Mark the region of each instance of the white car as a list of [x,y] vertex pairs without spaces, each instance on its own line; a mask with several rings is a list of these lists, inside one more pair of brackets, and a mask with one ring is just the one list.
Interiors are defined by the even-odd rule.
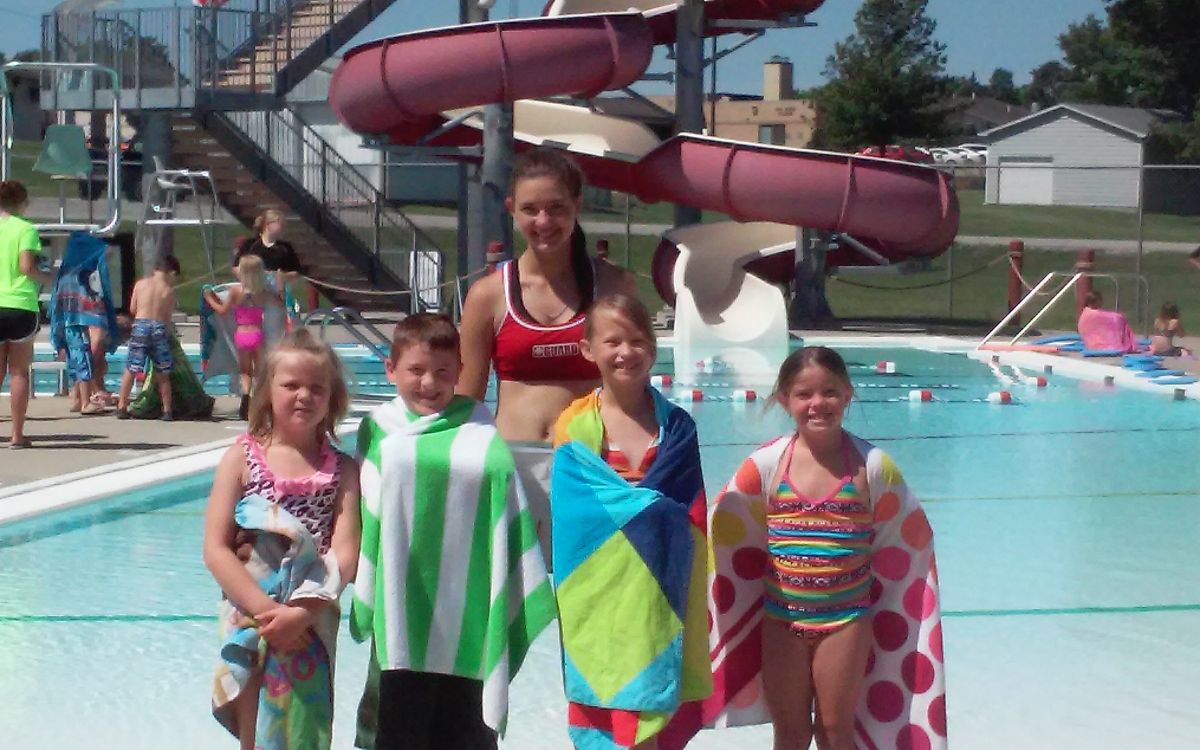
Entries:
[[988,150],[988,146],[984,144],[970,143],[964,143],[955,147],[955,149],[966,153],[970,164],[980,165],[986,163]]

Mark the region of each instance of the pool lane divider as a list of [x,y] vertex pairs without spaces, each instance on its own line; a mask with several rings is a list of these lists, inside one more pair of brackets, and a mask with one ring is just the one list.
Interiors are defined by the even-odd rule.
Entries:
[[[909,392],[906,397],[898,397],[878,399],[857,399],[856,404],[905,403],[973,404],[980,403],[999,405],[1011,405],[1021,403],[1008,391],[991,392],[986,397],[963,399],[951,399],[935,398],[929,389],[916,389]],[[708,393],[699,388],[674,390],[666,394],[668,401],[679,404],[712,403],[752,403],[759,399],[755,390],[739,389],[728,395]]]

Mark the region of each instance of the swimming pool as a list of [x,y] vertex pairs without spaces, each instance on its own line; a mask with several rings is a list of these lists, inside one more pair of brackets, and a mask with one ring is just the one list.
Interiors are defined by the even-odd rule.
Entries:
[[[1196,529],[1200,529],[1200,480],[1190,467],[1200,448],[1200,410],[1194,401],[1181,402],[1052,376],[1049,388],[1011,386],[1018,403],[1005,407],[978,401],[1002,385],[990,368],[961,356],[912,350],[843,348],[859,392],[849,416],[850,429],[890,450],[925,505],[935,530],[942,586],[950,737],[957,748],[1190,747],[1195,711],[1192,689],[1200,661],[1200,578],[1194,574]],[[235,747],[208,713],[209,672],[216,656],[215,586],[199,560],[206,479],[200,476],[157,490],[0,528],[0,713],[7,747],[159,748],[167,743],[192,747]],[[554,632],[540,639],[514,685],[507,748],[568,748]],[[782,413],[756,404],[704,401],[688,406],[698,421],[710,495],[754,447],[788,426]],[[368,650],[351,642],[343,627],[339,648],[335,747],[349,748],[355,708]],[[732,749],[769,743],[769,728],[703,733],[690,748]],[[709,396],[728,396],[719,374],[693,376]],[[913,386],[929,387],[940,402],[910,403],[906,396]],[[878,360],[896,361],[897,375],[876,374]]]

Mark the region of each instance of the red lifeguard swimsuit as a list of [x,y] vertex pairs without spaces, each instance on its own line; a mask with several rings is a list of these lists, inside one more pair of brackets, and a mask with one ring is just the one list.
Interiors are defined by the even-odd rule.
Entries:
[[514,304],[514,294],[519,295],[519,285],[515,278],[515,261],[506,261],[497,268],[502,277],[506,309],[505,314],[496,332],[493,364],[498,381],[556,381],[599,380],[600,375],[596,365],[582,357],[578,343],[584,337],[585,313],[581,312],[564,324],[545,326],[523,318],[519,311],[523,306]]

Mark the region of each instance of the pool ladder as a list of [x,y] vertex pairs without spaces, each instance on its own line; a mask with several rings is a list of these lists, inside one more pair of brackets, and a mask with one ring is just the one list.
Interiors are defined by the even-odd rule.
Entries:
[[[390,339],[373,324],[368,321],[356,310],[349,307],[340,306],[331,308],[319,308],[308,313],[304,318],[303,323],[306,328],[313,323],[319,324],[319,337],[325,341],[330,323],[335,324],[346,331],[352,338],[365,348],[382,363],[386,363],[391,344]],[[394,394],[386,396],[370,394],[356,394],[355,399],[361,401],[384,401],[394,399]]]
[[[1143,275],[1131,273],[1097,273],[1081,271],[1064,272],[1054,271],[1046,274],[1002,320],[976,345],[976,349],[982,349],[995,338],[1004,327],[1019,316],[1022,310],[1037,298],[1049,295],[1051,297],[1016,334],[1005,344],[1009,346],[1017,344],[1052,307],[1084,278],[1104,278],[1112,281],[1116,290],[1114,297],[1114,308],[1119,308],[1120,300],[1120,279],[1125,278],[1133,279],[1137,289],[1136,295],[1139,318],[1139,327],[1145,328],[1145,312],[1149,310],[1149,282]],[[1055,281],[1066,279],[1057,290],[1048,291]]]

